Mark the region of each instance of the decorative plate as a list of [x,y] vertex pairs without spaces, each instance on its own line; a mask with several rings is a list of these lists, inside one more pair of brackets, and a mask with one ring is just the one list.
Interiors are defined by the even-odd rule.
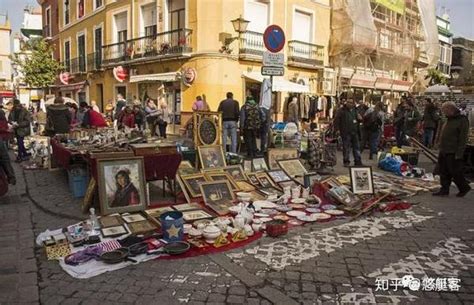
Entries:
[[291,218],[286,215],[276,215],[278,216],[274,216],[273,219],[278,220],[288,221]]
[[296,199],[292,199],[291,202],[295,204],[302,204],[306,202],[306,199],[304,198],[294,198]]
[[295,209],[303,209],[307,207],[307,206],[303,204],[291,203],[293,204],[289,204],[287,205]]
[[323,220],[331,218],[331,215],[330,215],[323,213],[313,213],[315,214],[311,214],[311,217],[317,218],[319,220]]
[[307,208],[306,211],[310,213],[320,213],[322,210],[318,208]]
[[302,215],[297,217],[297,219],[302,221],[305,222],[315,222],[315,221],[319,220],[319,218],[315,216],[312,216],[316,214],[310,214],[312,215]]
[[304,215],[306,215],[306,213],[302,211],[290,211],[286,213],[289,216],[296,217]]
[[217,138],[218,134],[217,129],[215,122],[208,118],[202,118],[199,124],[198,128],[198,132],[199,140],[200,140],[202,144],[208,145],[212,145],[216,143],[218,139]]
[[344,211],[335,209],[330,209],[332,210],[325,210],[324,213],[331,215],[339,216],[340,215],[344,215]]
[[254,213],[254,216],[257,217],[267,217],[271,215],[264,213],[263,213]]
[[272,220],[272,218],[266,217],[262,218],[260,218],[261,221],[265,223],[266,222],[268,222]]
[[288,222],[288,224],[295,225],[293,226],[298,226],[303,224],[304,223],[296,219],[290,219]]
[[292,207],[290,207],[286,205],[280,205],[276,207],[276,211],[277,210],[281,212],[287,212],[292,210]]
[[320,207],[324,210],[333,210],[337,208],[335,205],[325,204],[327,205],[323,205]]
[[259,212],[266,214],[269,214],[267,215],[272,216],[278,214],[278,211],[274,209],[263,209]]

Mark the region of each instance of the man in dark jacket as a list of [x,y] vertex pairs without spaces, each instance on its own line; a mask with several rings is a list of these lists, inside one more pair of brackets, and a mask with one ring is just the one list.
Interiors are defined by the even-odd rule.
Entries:
[[47,106],[47,114],[46,131],[47,135],[52,136],[56,134],[60,134],[69,133],[71,121],[72,121],[71,113],[66,105],[64,105],[64,99],[61,97],[56,97],[53,105]]
[[417,125],[420,120],[421,120],[421,116],[414,103],[411,99],[406,104],[405,108],[404,119],[403,133],[411,137],[415,135],[417,130]]
[[31,126],[30,128],[31,120],[31,116],[27,109],[23,107],[18,99],[13,100],[13,109],[9,116],[9,120],[13,126],[15,136],[17,141],[18,149],[18,155],[16,161],[20,162],[28,160],[28,154],[24,145],[24,137],[29,136],[31,132]]
[[345,167],[349,166],[350,162],[350,158],[349,153],[350,149],[352,149],[354,160],[354,165],[362,165],[361,158],[359,143],[359,137],[358,133],[359,129],[359,123],[362,119],[360,115],[358,115],[356,110],[354,106],[354,102],[352,98],[349,98],[345,104],[337,112],[334,121],[334,125],[336,130],[340,132],[343,144],[343,163]]
[[227,148],[227,138],[229,134],[231,138],[231,147],[230,151],[235,154],[237,150],[237,123],[239,119],[240,112],[239,107],[239,103],[233,99],[233,92],[227,92],[226,99],[220,102],[218,109],[219,112],[222,112],[223,130],[223,144],[225,151]]
[[117,100],[115,108],[114,117],[114,119],[118,119],[118,118],[123,110],[124,110],[126,105],[127,105],[127,101],[124,98],[122,94],[118,94],[117,96]]
[[439,119],[440,119],[437,108],[434,104],[430,98],[426,98],[425,101],[426,102],[423,115],[423,129],[424,133],[423,138],[423,144],[428,147],[431,148],[433,142],[434,132],[438,124]]
[[442,106],[442,112],[447,117],[447,121],[441,132],[440,145],[439,150],[438,165],[440,176],[441,189],[437,192],[433,193],[434,196],[447,196],[449,193],[451,182],[455,183],[459,190],[457,197],[464,197],[471,189],[463,174],[463,158],[468,136],[469,127],[469,123],[466,117],[461,115],[459,110],[453,102],[445,102]]
[[253,158],[257,156],[256,138],[259,131],[260,131],[262,119],[260,108],[252,97],[247,97],[246,103],[242,107],[240,113],[240,130],[243,131],[244,139],[247,150],[247,157]]
[[10,184],[15,185],[16,183],[16,179],[14,170],[11,164],[7,146],[6,141],[4,141],[1,137],[0,140],[0,167],[2,167],[7,177],[9,185]]

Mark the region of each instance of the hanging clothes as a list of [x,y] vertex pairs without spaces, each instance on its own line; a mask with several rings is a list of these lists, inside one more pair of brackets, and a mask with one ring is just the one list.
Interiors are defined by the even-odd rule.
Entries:
[[317,97],[311,96],[310,98],[309,96],[310,105],[309,109],[308,116],[311,121],[313,121],[315,120],[317,111],[318,111],[317,106],[317,101],[318,101]]
[[268,110],[270,110],[272,105],[272,85],[270,79],[266,78],[265,78],[262,83],[260,93],[260,104],[259,106]]

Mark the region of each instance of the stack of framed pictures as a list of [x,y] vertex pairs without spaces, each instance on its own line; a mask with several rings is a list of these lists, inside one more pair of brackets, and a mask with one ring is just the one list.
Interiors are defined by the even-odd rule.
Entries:
[[268,162],[270,170],[273,170],[280,169],[280,167],[277,161],[281,160],[285,160],[294,159],[298,158],[298,150],[295,148],[272,148],[268,150]]

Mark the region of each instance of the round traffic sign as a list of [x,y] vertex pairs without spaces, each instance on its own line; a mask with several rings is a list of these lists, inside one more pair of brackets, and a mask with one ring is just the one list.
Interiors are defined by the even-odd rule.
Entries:
[[283,30],[280,26],[276,25],[271,25],[266,28],[266,29],[263,35],[264,44],[267,49],[268,50],[273,53],[276,53],[282,50],[285,44],[285,35]]

